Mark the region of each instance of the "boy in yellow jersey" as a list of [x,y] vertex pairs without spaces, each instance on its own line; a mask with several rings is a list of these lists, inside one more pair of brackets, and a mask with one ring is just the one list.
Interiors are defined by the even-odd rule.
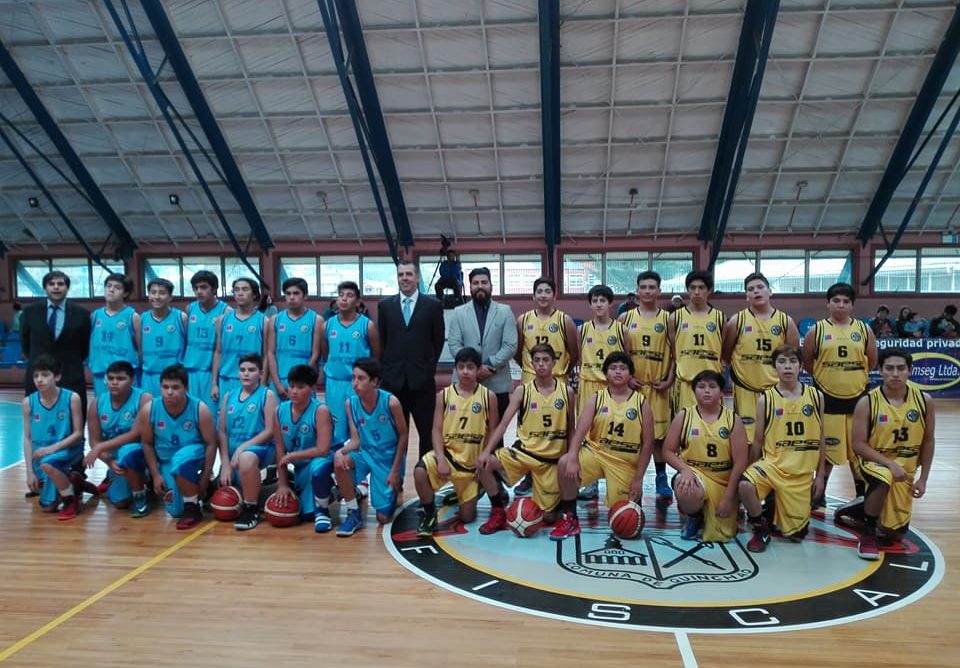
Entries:
[[569,439],[568,452],[560,458],[560,518],[550,535],[551,540],[561,540],[581,533],[576,511],[577,489],[581,483],[590,484],[601,478],[607,480],[606,505],[611,508],[616,502],[626,499],[641,500],[643,479],[652,454],[653,444],[652,413],[642,394],[631,389],[629,384],[634,372],[632,359],[626,352],[613,352],[606,359],[602,367],[607,379],[607,387],[592,397],[578,418],[575,430]]
[[522,367],[522,383],[530,382],[535,374],[531,358],[531,350],[534,345],[542,343],[549,344],[558,354],[554,375],[560,379],[566,378],[571,370],[579,364],[579,352],[576,326],[571,317],[555,307],[556,297],[556,284],[550,277],[540,277],[534,281],[533,297],[536,307],[522,314],[517,320],[518,334],[518,345],[515,359]]
[[434,492],[448,482],[453,482],[459,504],[458,516],[461,522],[470,523],[475,519],[479,488],[477,480],[477,460],[486,438],[499,422],[495,395],[478,382],[478,371],[483,363],[480,353],[469,346],[460,350],[454,358],[458,381],[437,393],[433,427],[433,450],[422,457],[414,471],[415,486],[422,506],[422,515],[417,532],[417,536],[428,537],[438,528]]
[[707,369],[697,374],[692,382],[697,406],[683,409],[672,422],[664,447],[664,458],[678,471],[673,480],[679,507],[688,518],[680,534],[683,540],[697,540],[699,532],[703,529],[702,542],[727,542],[736,536],[738,515],[738,485],[749,458],[748,444],[741,418],[723,406],[724,377],[717,372]]
[[756,436],[750,448],[750,462],[739,483],[740,498],[746,509],[754,533],[747,546],[750,552],[763,552],[769,542],[771,529],[769,520],[762,515],[762,500],[774,491],[775,521],[783,536],[797,543],[805,537],[809,523],[811,488],[814,496],[822,494],[825,483],[824,467],[825,457],[823,417],[823,397],[820,391],[799,381],[800,365],[800,351],[796,346],[782,345],[773,352],[771,359],[779,381],[763,393],[757,403]]
[[798,329],[792,318],[784,312],[773,307],[770,302],[771,291],[768,280],[762,273],[753,273],[744,278],[744,289],[748,306],[728,320],[723,331],[723,345],[721,357],[724,363],[730,364],[734,401],[734,410],[743,422],[748,442],[754,441],[755,414],[759,394],[777,383],[777,374],[769,362],[770,352],[784,344],[799,346],[800,340]]
[[658,306],[661,293],[661,277],[656,271],[645,271],[638,274],[637,283],[638,306],[619,317],[624,326],[627,345],[634,363],[634,374],[630,387],[641,392],[650,406],[654,428],[654,446],[653,455],[656,472],[656,496],[668,503],[673,494],[667,477],[662,448],[670,423],[670,389],[674,382],[674,365],[668,332],[669,313]]
[[[567,450],[568,427],[573,424],[576,395],[566,383],[554,377],[555,353],[548,344],[536,344],[530,352],[536,374],[533,381],[515,388],[511,395],[509,404],[498,426],[488,435],[486,447],[477,460],[478,476],[490,499],[491,507],[490,518],[479,528],[480,534],[491,534],[507,527],[505,507],[508,500],[497,480],[498,476],[511,486],[528,473],[532,479],[533,500],[544,512],[545,519],[549,524],[555,521],[555,510],[559,501],[558,460]],[[518,414],[517,441],[509,448],[495,448],[514,416]]]
[[674,384],[673,404],[672,409],[675,416],[683,408],[696,404],[690,381],[702,370],[713,370],[722,373],[721,356],[723,327],[725,323],[723,313],[707,303],[713,288],[713,275],[705,271],[692,271],[686,275],[685,283],[689,298],[689,305],[678,308],[671,316],[669,324],[669,335],[674,354],[676,380]]
[[[867,493],[857,509],[838,509],[838,515],[862,513],[864,526],[858,549],[859,556],[870,561],[880,557],[877,530],[879,523],[889,538],[898,539],[909,527],[913,500],[924,496],[934,454],[935,406],[930,396],[908,382],[912,369],[912,355],[900,348],[887,348],[879,353],[879,365],[882,383],[858,401],[853,415],[852,438],[853,448],[867,482]],[[921,475],[915,477],[918,465]]]
[[[825,486],[834,465],[843,465],[849,461],[858,497],[865,493],[865,485],[852,454],[850,434],[852,415],[858,401],[866,392],[869,370],[876,366],[877,348],[875,337],[870,327],[851,316],[857,294],[852,286],[844,282],[831,285],[826,294],[828,318],[820,321],[806,333],[802,347],[804,368],[812,375],[815,384],[824,396],[826,457]],[[813,507],[824,506],[822,495],[813,498]]]
[[580,325],[579,330],[580,349],[579,392],[578,415],[583,409],[584,400],[606,387],[606,379],[602,367],[607,356],[613,351],[626,351],[626,344],[623,324],[611,317],[611,307],[613,300],[613,290],[605,285],[596,285],[589,290],[587,297],[594,318]]

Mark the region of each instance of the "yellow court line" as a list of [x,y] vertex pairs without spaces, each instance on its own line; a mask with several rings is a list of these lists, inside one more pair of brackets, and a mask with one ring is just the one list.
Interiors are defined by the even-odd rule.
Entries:
[[128,582],[156,565],[214,527],[217,523],[212,521],[120,578],[105,587],[61,615],[17,642],[0,653],[0,663],[8,658],[33,642],[83,611]]

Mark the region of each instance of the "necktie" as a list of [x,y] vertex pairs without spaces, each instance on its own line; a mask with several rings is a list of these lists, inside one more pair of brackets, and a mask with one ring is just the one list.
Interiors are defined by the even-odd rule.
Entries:
[[58,317],[59,305],[51,305],[51,311],[48,320],[48,327],[50,331],[53,338],[56,339],[57,337],[57,325]]
[[412,299],[409,297],[405,297],[403,301],[402,313],[406,325],[408,325],[410,321],[412,313]]

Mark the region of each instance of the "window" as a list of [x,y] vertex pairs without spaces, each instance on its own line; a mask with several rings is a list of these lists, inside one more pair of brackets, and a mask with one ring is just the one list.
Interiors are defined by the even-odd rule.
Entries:
[[960,293],[960,248],[938,248],[936,249],[922,249],[920,257],[920,292],[945,293]]
[[307,282],[309,295],[318,295],[318,271],[316,258],[292,258],[286,257],[279,260],[279,283],[278,287],[282,289],[282,284],[287,280],[291,278],[302,278]]
[[543,274],[542,257],[533,253],[532,255],[507,255],[503,257],[503,294],[514,295],[532,294],[533,282]]
[[807,291],[813,293],[825,293],[830,286],[838,282],[844,282],[852,284],[853,280],[852,273],[852,257],[850,251],[823,250],[821,251],[809,251]]
[[721,251],[715,265],[715,291],[737,293],[744,292],[744,277],[759,270],[768,279],[772,292],[778,294],[823,293],[835,282],[851,282],[851,252],[844,250],[823,250],[777,249],[775,250]]
[[[176,258],[147,258],[144,262],[144,293],[148,283],[153,279],[162,278],[170,281],[174,286],[174,296],[183,297],[192,295],[191,279],[196,272],[203,270],[209,271],[218,276],[220,284],[219,294],[222,298],[231,295],[231,284],[236,278],[247,277],[256,280],[256,277],[242,261],[235,257],[199,256],[188,256]],[[248,260],[257,270],[257,274],[261,270],[259,257],[248,255]]]
[[362,291],[364,295],[377,296],[393,294],[397,291],[396,274],[397,276],[396,266],[391,257],[364,257],[361,264],[362,274]]
[[[463,274],[465,294],[469,292],[468,278],[471,270],[485,266],[490,272],[493,291],[493,295],[513,295],[532,294],[533,281],[542,274],[542,257],[537,254],[463,254],[459,257]],[[433,292],[435,284],[439,279],[438,264],[422,264],[421,269],[428,292]]]
[[[897,249],[876,273],[873,280],[874,290],[880,292],[960,293],[960,249],[954,248],[939,247],[918,249]],[[874,267],[883,258],[885,251],[877,248],[874,254]]]
[[56,258],[49,260],[29,259],[17,260],[15,266],[15,298],[45,297],[42,285],[43,276],[51,270],[62,270],[70,279],[69,298],[87,298],[100,296],[104,294],[103,282],[109,273],[124,273],[125,269],[123,263],[113,262],[104,262],[106,269],[98,265],[88,258]]
[[[757,251],[721,251],[718,255],[714,268],[714,290],[718,292],[725,292],[729,293],[744,292],[743,280],[746,276],[757,271]],[[685,285],[680,289],[685,291]]]
[[279,273],[280,283],[292,277],[302,278],[307,281],[310,296],[336,297],[338,284],[345,281],[355,281],[361,288],[363,295],[375,296],[395,293],[397,289],[396,276],[396,266],[389,256],[369,256],[343,255],[338,256],[304,257],[282,257],[279,261]]
[[[804,293],[806,284],[806,250],[761,250],[759,260],[759,270],[769,281],[772,292],[777,294],[794,293]],[[741,280],[740,288],[737,292],[743,291],[743,285]]]
[[607,284],[617,295],[635,291],[637,275],[642,271],[653,270],[658,272],[662,278],[661,288],[664,293],[682,291],[686,275],[693,269],[693,256],[691,252],[657,252],[633,251],[631,252],[579,253],[564,254],[562,262],[563,270],[563,292],[570,294],[585,294],[596,284]]
[[595,285],[603,283],[603,253],[578,253],[574,254],[564,254],[562,261],[562,289],[564,293],[579,294],[585,294]]
[[[874,290],[878,292],[916,292],[917,263],[918,255],[917,250],[897,250],[891,256],[875,274],[873,280]],[[878,264],[885,254],[884,250],[876,249],[873,267]]]

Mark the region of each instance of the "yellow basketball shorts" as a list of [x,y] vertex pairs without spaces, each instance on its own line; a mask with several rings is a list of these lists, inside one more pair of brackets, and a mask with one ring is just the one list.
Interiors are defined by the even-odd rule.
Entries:
[[717,517],[715,513],[726,491],[727,484],[722,484],[708,477],[698,470],[693,469],[704,491],[704,505],[702,511],[704,520],[703,531],[703,542],[728,542],[737,535],[738,504],[734,504],[730,516],[723,518]]
[[498,461],[503,471],[502,475],[506,483],[511,486],[515,484],[529,472],[532,479],[532,497],[535,503],[545,512],[553,511],[559,503],[559,490],[558,467],[556,463],[550,463],[538,460],[529,454],[514,447],[496,449],[494,454]]
[[[450,481],[455,488],[458,500],[461,504],[476,499],[479,495],[479,483],[476,477],[476,469],[463,469],[446,458],[450,471]],[[435,491],[446,483],[440,478],[437,468],[436,452],[432,451],[423,456],[422,461],[427,472],[431,486]]]
[[755,435],[755,423],[756,419],[757,403],[760,393],[755,392],[737,384],[733,384],[734,412],[740,417],[745,429],[748,443],[752,443]]
[[585,444],[579,451],[579,461],[581,472],[581,485],[590,485],[602,478],[606,480],[606,504],[608,508],[617,502],[628,498],[630,487],[636,472],[636,463],[635,459],[625,460],[606,450],[593,448]]
[[772,464],[761,459],[747,467],[742,476],[755,486],[759,500],[765,499],[771,491],[775,493],[775,521],[784,536],[789,536],[801,531],[808,525],[811,508],[811,497],[814,478],[813,471],[808,474],[794,475],[785,474]]
[[913,502],[912,489],[915,473],[908,470],[908,478],[901,482],[894,481],[891,472],[888,468],[872,462],[860,460],[861,469],[869,487],[878,482],[888,485],[889,489],[884,501],[879,520],[881,526],[892,531],[904,530],[908,526],[911,519]]
[[640,390],[649,406],[653,415],[654,423],[654,439],[660,441],[664,440],[669,429],[671,418],[671,388],[661,391],[654,390],[651,385],[642,385]]

